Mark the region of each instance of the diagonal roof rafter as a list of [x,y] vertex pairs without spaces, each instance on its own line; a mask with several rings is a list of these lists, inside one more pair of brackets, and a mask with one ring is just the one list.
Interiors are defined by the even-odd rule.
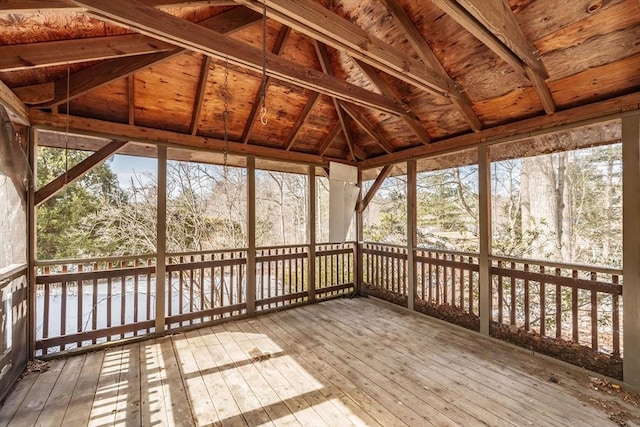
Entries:
[[508,4],[505,0],[488,1],[484,0],[431,0],[440,8],[517,71],[523,74],[533,85],[547,114],[553,114],[557,109],[545,80],[549,77],[544,66],[536,54],[535,50],[524,34]]

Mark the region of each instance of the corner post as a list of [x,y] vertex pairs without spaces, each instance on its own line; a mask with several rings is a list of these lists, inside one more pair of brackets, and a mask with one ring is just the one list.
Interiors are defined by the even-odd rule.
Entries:
[[480,333],[484,335],[489,335],[490,331],[491,307],[491,262],[490,257],[492,249],[491,214],[491,179],[490,164],[491,164],[489,147],[484,146],[478,146],[479,187],[479,235],[480,239],[479,258],[479,302],[480,324]]
[[255,157],[247,157],[247,249],[246,264],[247,271],[246,278],[246,310],[247,314],[251,314],[255,313],[256,305],[256,186]]
[[161,145],[157,147],[158,152],[157,155],[158,160],[157,167],[158,180],[157,209],[157,218],[156,231],[157,239],[156,246],[157,250],[156,261],[156,266],[155,325],[155,331],[158,335],[164,333],[165,327],[166,273],[166,206],[167,196],[166,192],[167,186],[167,147]]
[[29,353],[28,360],[34,359],[36,348],[36,337],[35,333],[36,327],[36,268],[35,264],[37,256],[37,239],[36,232],[37,230],[36,217],[35,194],[37,189],[37,172],[36,168],[37,164],[37,133],[33,127],[29,127],[28,134],[28,159],[32,174],[31,181],[27,189],[28,229],[27,262],[28,260],[28,319],[28,349]]
[[640,387],[640,265],[638,261],[640,257],[640,116],[636,115],[622,118],[622,152],[623,174],[623,269],[624,285],[622,289],[624,306],[623,307],[623,337],[624,347],[623,374],[624,382],[634,387]]
[[316,271],[316,195],[316,181],[315,166],[311,165],[310,164],[308,172],[308,221],[307,225],[308,239],[308,272],[307,283],[308,297],[310,301],[315,301]]
[[409,160],[407,163],[407,257],[408,303],[407,308],[414,311],[414,304],[417,293],[417,278],[416,271],[415,250],[417,238],[417,173],[415,160]]
[[360,208],[363,202],[362,193],[363,188],[362,183],[362,171],[358,168],[358,180],[357,184],[360,190],[358,194],[358,199],[356,205],[356,240],[354,250],[354,292],[360,292],[363,282],[363,273],[364,269],[363,267],[364,261],[362,244],[363,242],[363,213]]

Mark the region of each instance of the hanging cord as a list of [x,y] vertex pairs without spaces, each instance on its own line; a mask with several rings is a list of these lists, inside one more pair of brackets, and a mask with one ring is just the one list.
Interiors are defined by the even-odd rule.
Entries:
[[266,0],[263,0],[262,39],[263,46],[262,47],[263,52],[262,63],[262,84],[261,93],[262,103],[261,118],[260,120],[262,124],[266,126],[268,123],[267,117],[266,98],[266,86],[267,82],[266,69],[266,48],[267,50],[266,41],[267,34],[266,27],[267,12],[266,9]]
[[65,164],[64,183],[65,187],[68,182],[68,150],[69,140],[70,114],[69,110],[70,96],[70,68],[67,62],[66,95],[66,118],[65,141]]
[[223,121],[224,141],[223,161],[224,167],[224,175],[226,179],[227,174],[228,158],[229,143],[228,128],[228,117],[229,113],[228,109],[229,105],[229,91],[228,82],[229,66],[228,57],[225,58],[224,81],[223,91],[224,101]]

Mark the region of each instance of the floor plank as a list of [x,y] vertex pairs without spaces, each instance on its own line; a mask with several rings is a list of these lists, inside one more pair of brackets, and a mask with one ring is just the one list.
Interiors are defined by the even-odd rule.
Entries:
[[[463,425],[514,426],[561,426],[566,425],[617,426],[593,401],[616,398],[602,395],[577,379],[584,374],[472,333],[370,298],[334,300],[195,330],[62,359],[52,360],[48,371],[24,376],[0,408],[0,426],[126,426],[131,425],[268,426],[444,426]],[[547,381],[550,374],[562,380],[557,384]]]

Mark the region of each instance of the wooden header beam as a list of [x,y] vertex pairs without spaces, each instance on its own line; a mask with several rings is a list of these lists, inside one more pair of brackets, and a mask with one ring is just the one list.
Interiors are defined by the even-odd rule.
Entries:
[[[139,32],[184,48],[233,63],[259,73],[262,72],[262,50],[205,28],[199,25],[160,11],[134,0],[113,0],[106,2],[99,0],[75,0],[76,4],[87,7],[91,16],[133,29]],[[406,114],[405,107],[380,95],[300,65],[267,52],[267,74],[286,82],[368,107],[398,115]]]
[[389,154],[364,160],[359,163],[359,168],[368,169],[401,162],[453,152],[483,144],[487,145],[527,138],[533,136],[548,133],[568,127],[572,127],[611,118],[630,112],[634,114],[640,114],[640,91],[632,94],[590,104],[561,111],[548,115],[539,116],[487,129],[477,132],[454,137],[427,145],[402,150]]
[[[174,148],[187,148],[221,152],[225,151],[225,142],[220,139],[206,137],[125,124],[80,117],[70,115],[69,120],[69,133],[89,135],[111,139],[121,139],[136,142],[170,146]],[[280,149],[230,141],[227,148],[229,154],[284,161],[321,166],[327,166],[328,162],[318,155],[284,150]],[[67,116],[31,109],[29,118],[34,127],[62,132],[66,131]],[[343,161],[344,163],[353,164],[349,162]]]
[[[79,12],[83,12],[87,9],[77,5],[72,1],[68,0],[2,0],[0,3],[0,14],[15,14],[36,13],[46,11]],[[179,6],[231,6],[236,5],[236,1],[226,0],[196,0],[186,1],[164,0],[143,0],[147,5],[156,7],[162,9]]]
[[88,172],[99,165],[105,160],[129,142],[127,141],[113,140],[104,147],[88,157],[38,190],[35,195],[35,206],[38,206],[48,200],[67,186],[80,178]]

